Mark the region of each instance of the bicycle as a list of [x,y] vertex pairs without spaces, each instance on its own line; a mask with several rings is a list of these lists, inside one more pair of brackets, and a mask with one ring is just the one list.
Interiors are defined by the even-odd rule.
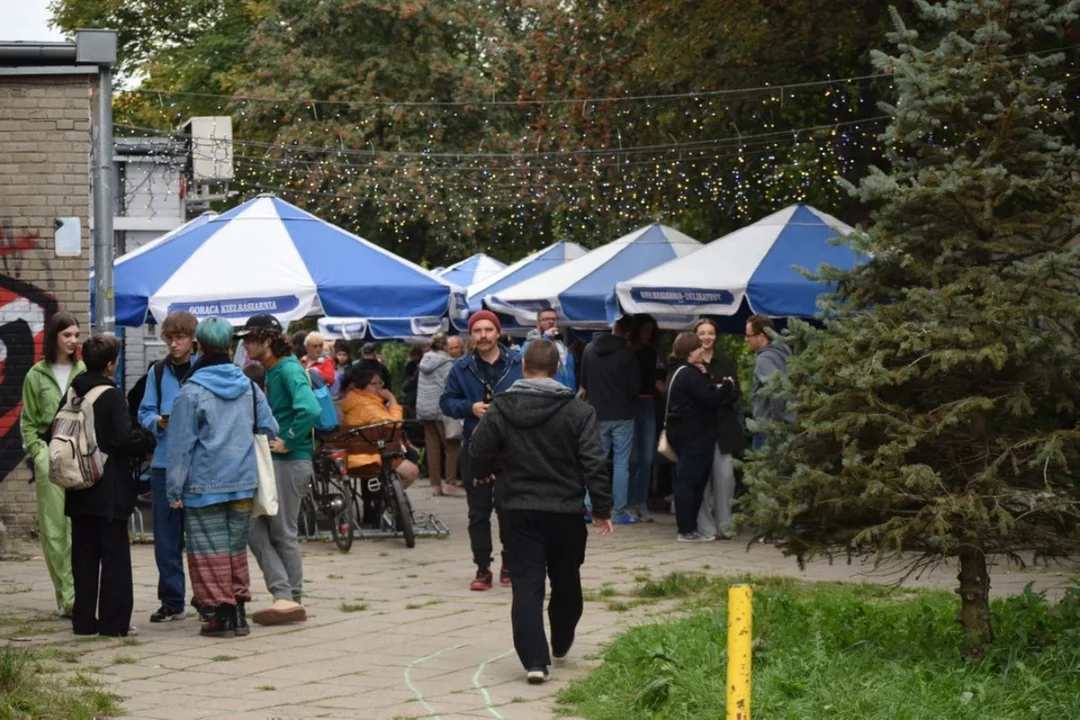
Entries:
[[332,539],[340,551],[347,552],[352,548],[355,532],[355,489],[346,472],[346,462],[345,452],[324,445],[317,450],[313,460],[313,474],[309,491],[301,501],[299,520],[304,527],[304,534],[310,537],[317,537],[317,527],[318,513],[329,519]]
[[[402,536],[408,549],[415,546],[416,534],[412,507],[393,462],[406,457],[403,428],[406,421],[385,421],[378,423],[345,429],[326,439],[324,450],[332,458],[340,480],[348,485],[352,508],[362,508],[359,520],[361,524]],[[379,462],[348,469],[349,455],[378,455]],[[360,482],[359,492],[355,485]]]

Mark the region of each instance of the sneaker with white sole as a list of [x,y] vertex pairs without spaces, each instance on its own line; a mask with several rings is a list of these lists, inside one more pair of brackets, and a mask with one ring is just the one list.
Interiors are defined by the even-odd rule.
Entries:
[[714,542],[715,537],[706,536],[696,531],[685,534],[679,534],[677,538],[678,542],[694,543],[707,542]]
[[550,670],[546,667],[536,667],[528,670],[526,677],[528,683],[536,685],[546,683],[551,677]]
[[186,610],[182,609],[178,610],[171,609],[163,605],[155,612],[150,617],[150,623],[163,623],[177,621],[183,621],[186,617]]

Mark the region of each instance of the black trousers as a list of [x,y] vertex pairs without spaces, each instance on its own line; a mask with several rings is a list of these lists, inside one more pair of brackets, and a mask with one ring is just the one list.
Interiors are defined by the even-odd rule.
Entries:
[[543,607],[545,592],[545,576],[550,580],[551,594],[548,606],[548,615],[551,631],[551,650],[557,655],[564,655],[573,644],[576,627],[583,611],[583,601],[580,572],[584,559],[588,532],[579,514],[568,514],[534,511],[503,511],[500,517],[506,528],[506,552],[512,580],[513,605],[512,620],[514,644],[519,658],[525,669],[550,666],[551,661],[543,619]]
[[715,439],[710,439],[688,443],[677,450],[679,457],[677,464],[673,487],[677,528],[679,534],[689,534],[697,530],[697,516],[702,504],[705,489],[710,479],[714,456]]
[[76,635],[126,636],[129,630],[133,607],[133,581],[127,519],[115,520],[92,516],[72,516],[72,565],[75,593],[72,625]]
[[[468,512],[468,529],[471,548],[476,566],[481,569],[489,569],[493,560],[493,547],[491,525],[492,511],[498,512],[500,504],[496,496],[495,483],[474,484],[471,469],[472,465],[467,445],[462,448],[459,460],[462,472],[460,476],[465,487]],[[499,530],[500,542],[505,549],[506,539],[504,527],[500,514]]]

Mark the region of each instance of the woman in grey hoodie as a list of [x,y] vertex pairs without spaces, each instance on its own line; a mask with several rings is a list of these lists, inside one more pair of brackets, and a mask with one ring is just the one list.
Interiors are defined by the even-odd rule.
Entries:
[[[430,349],[422,358],[419,365],[416,410],[418,419],[424,420],[426,453],[429,479],[434,496],[458,496],[456,490],[449,480],[456,474],[461,444],[460,421],[445,417],[438,406],[446,380],[455,359],[451,354],[461,342],[459,338],[449,338],[441,334],[433,337]],[[446,455],[445,476],[442,461],[443,451]]]

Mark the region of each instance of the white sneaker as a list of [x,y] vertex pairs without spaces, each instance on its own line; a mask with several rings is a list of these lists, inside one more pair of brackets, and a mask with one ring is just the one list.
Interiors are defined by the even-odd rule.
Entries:
[[529,670],[526,675],[527,683],[536,685],[544,683],[551,679],[551,675],[549,669],[546,667],[538,667]]
[[703,542],[710,542],[715,541],[715,537],[706,536],[695,531],[687,534],[679,534],[677,538],[678,542],[696,543]]

